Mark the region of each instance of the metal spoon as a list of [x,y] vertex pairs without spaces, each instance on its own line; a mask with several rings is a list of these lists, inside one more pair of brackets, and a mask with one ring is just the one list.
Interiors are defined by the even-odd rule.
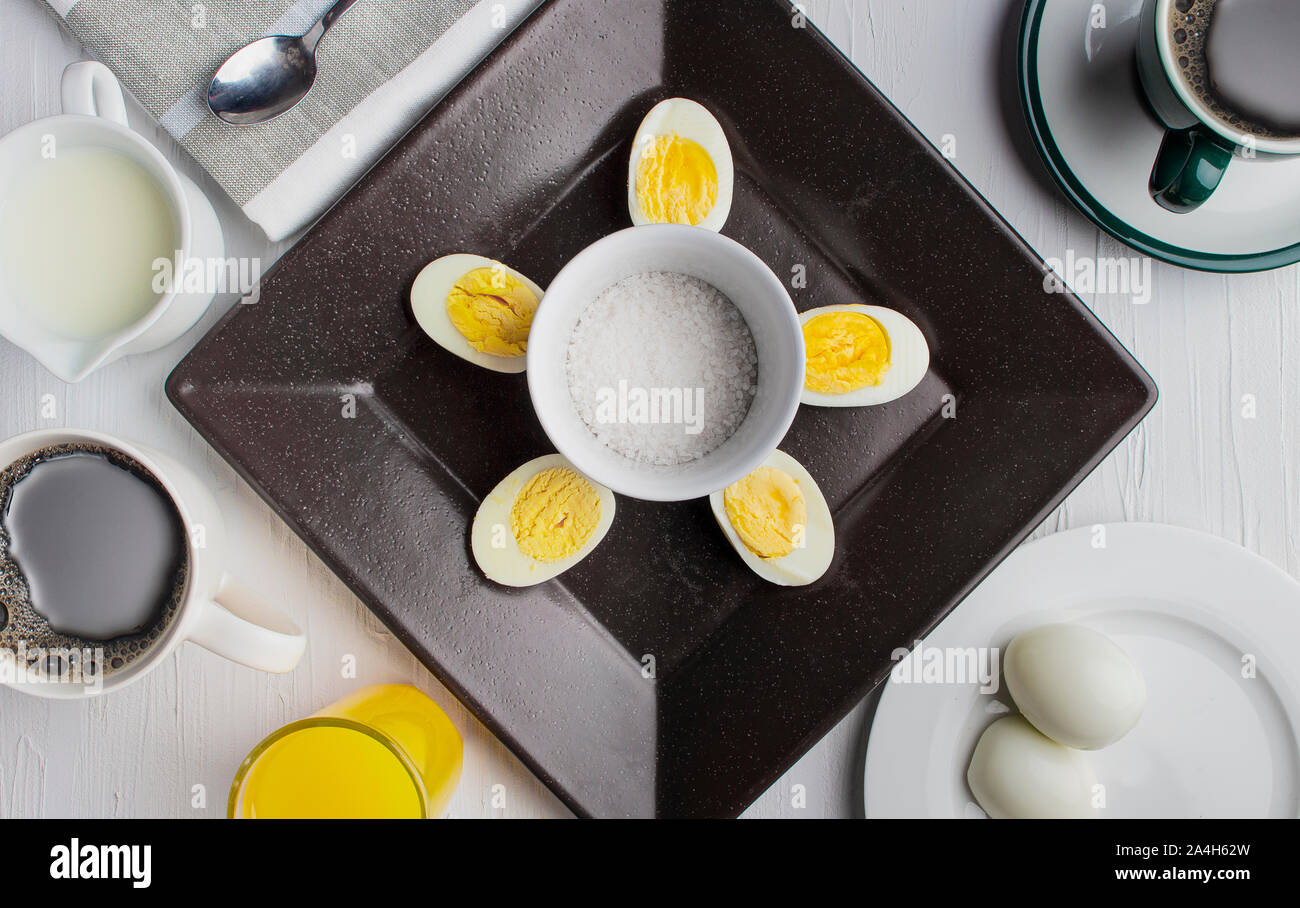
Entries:
[[268,36],[246,45],[225,61],[215,74],[208,91],[208,105],[214,114],[227,123],[245,125],[261,123],[281,115],[299,103],[311,89],[317,72],[315,56],[316,47],[324,34],[358,0],[339,0],[302,36]]

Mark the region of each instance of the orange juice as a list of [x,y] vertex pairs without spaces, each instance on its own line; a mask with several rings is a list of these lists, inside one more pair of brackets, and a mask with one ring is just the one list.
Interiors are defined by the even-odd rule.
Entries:
[[438,705],[413,686],[392,684],[366,687],[306,719],[288,725],[265,739],[247,758],[236,775],[229,802],[229,816],[245,818],[415,818],[442,815],[459,780],[463,746],[458,732]]

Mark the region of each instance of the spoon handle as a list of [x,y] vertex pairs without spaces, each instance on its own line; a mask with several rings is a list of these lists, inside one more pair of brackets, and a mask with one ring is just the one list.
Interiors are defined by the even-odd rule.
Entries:
[[340,0],[332,6],[310,30],[303,35],[302,39],[307,48],[313,52],[326,31],[355,4],[358,0]]

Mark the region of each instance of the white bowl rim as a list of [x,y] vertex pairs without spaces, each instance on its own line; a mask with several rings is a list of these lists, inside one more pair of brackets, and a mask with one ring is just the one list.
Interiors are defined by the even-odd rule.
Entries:
[[[534,328],[556,308],[546,309],[545,300],[559,288],[563,292],[565,284],[586,260],[615,251],[635,236],[640,240],[653,239],[655,234],[674,235],[690,230],[694,242],[725,247],[738,256],[783,305],[781,311],[790,339],[798,344],[797,376],[776,402],[779,416],[754,439],[727,471],[728,480],[720,484],[685,475],[668,479],[649,475],[640,477],[630,472],[610,472],[588,457],[585,444],[573,445],[538,403],[540,380],[533,366],[538,355],[536,345],[529,344],[527,379],[532,407],[551,444],[583,474],[617,493],[640,500],[671,502],[704,498],[751,473],[781,444],[798,412],[803,385],[803,340],[797,311],[787,290],[773,270],[749,248],[729,237],[700,227],[670,224],[630,226],[596,240],[570,259],[551,282],[534,319]],[[591,449],[601,446],[593,435]],[[643,466],[629,460],[629,468]],[[687,470],[700,459],[683,465]]]

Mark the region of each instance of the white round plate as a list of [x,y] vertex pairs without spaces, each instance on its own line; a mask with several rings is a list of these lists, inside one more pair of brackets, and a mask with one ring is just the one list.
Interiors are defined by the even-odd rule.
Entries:
[[1157,258],[1192,268],[1224,272],[1253,271],[1283,266],[1300,259],[1300,156],[1233,160],[1213,196],[1193,213],[1175,214],[1160,207],[1148,193],[1148,179],[1165,130],[1148,107],[1136,74],[1136,41],[1142,0],[1110,0],[1100,18],[1095,0],[1028,0],[1020,38],[1020,88],[1033,140],[1059,186],[1095,224],[1130,245]]
[[[1107,634],[1133,658],[1145,677],[1149,699],[1138,726],[1118,743],[1088,754],[1106,794],[1102,817],[1297,817],[1300,813],[1300,681],[1294,649],[1300,645],[1300,583],[1265,560],[1225,540],[1184,529],[1154,524],[1113,524],[1058,533],[1018,549],[924,640],[921,653],[997,647],[998,659],[1015,633],[1050,622],[1078,622]],[[1014,709],[999,677],[994,693],[981,693],[979,683],[899,682],[892,677],[886,684],[870,733],[865,764],[864,798],[867,817],[983,817],[964,780],[977,738],[994,719]]]

